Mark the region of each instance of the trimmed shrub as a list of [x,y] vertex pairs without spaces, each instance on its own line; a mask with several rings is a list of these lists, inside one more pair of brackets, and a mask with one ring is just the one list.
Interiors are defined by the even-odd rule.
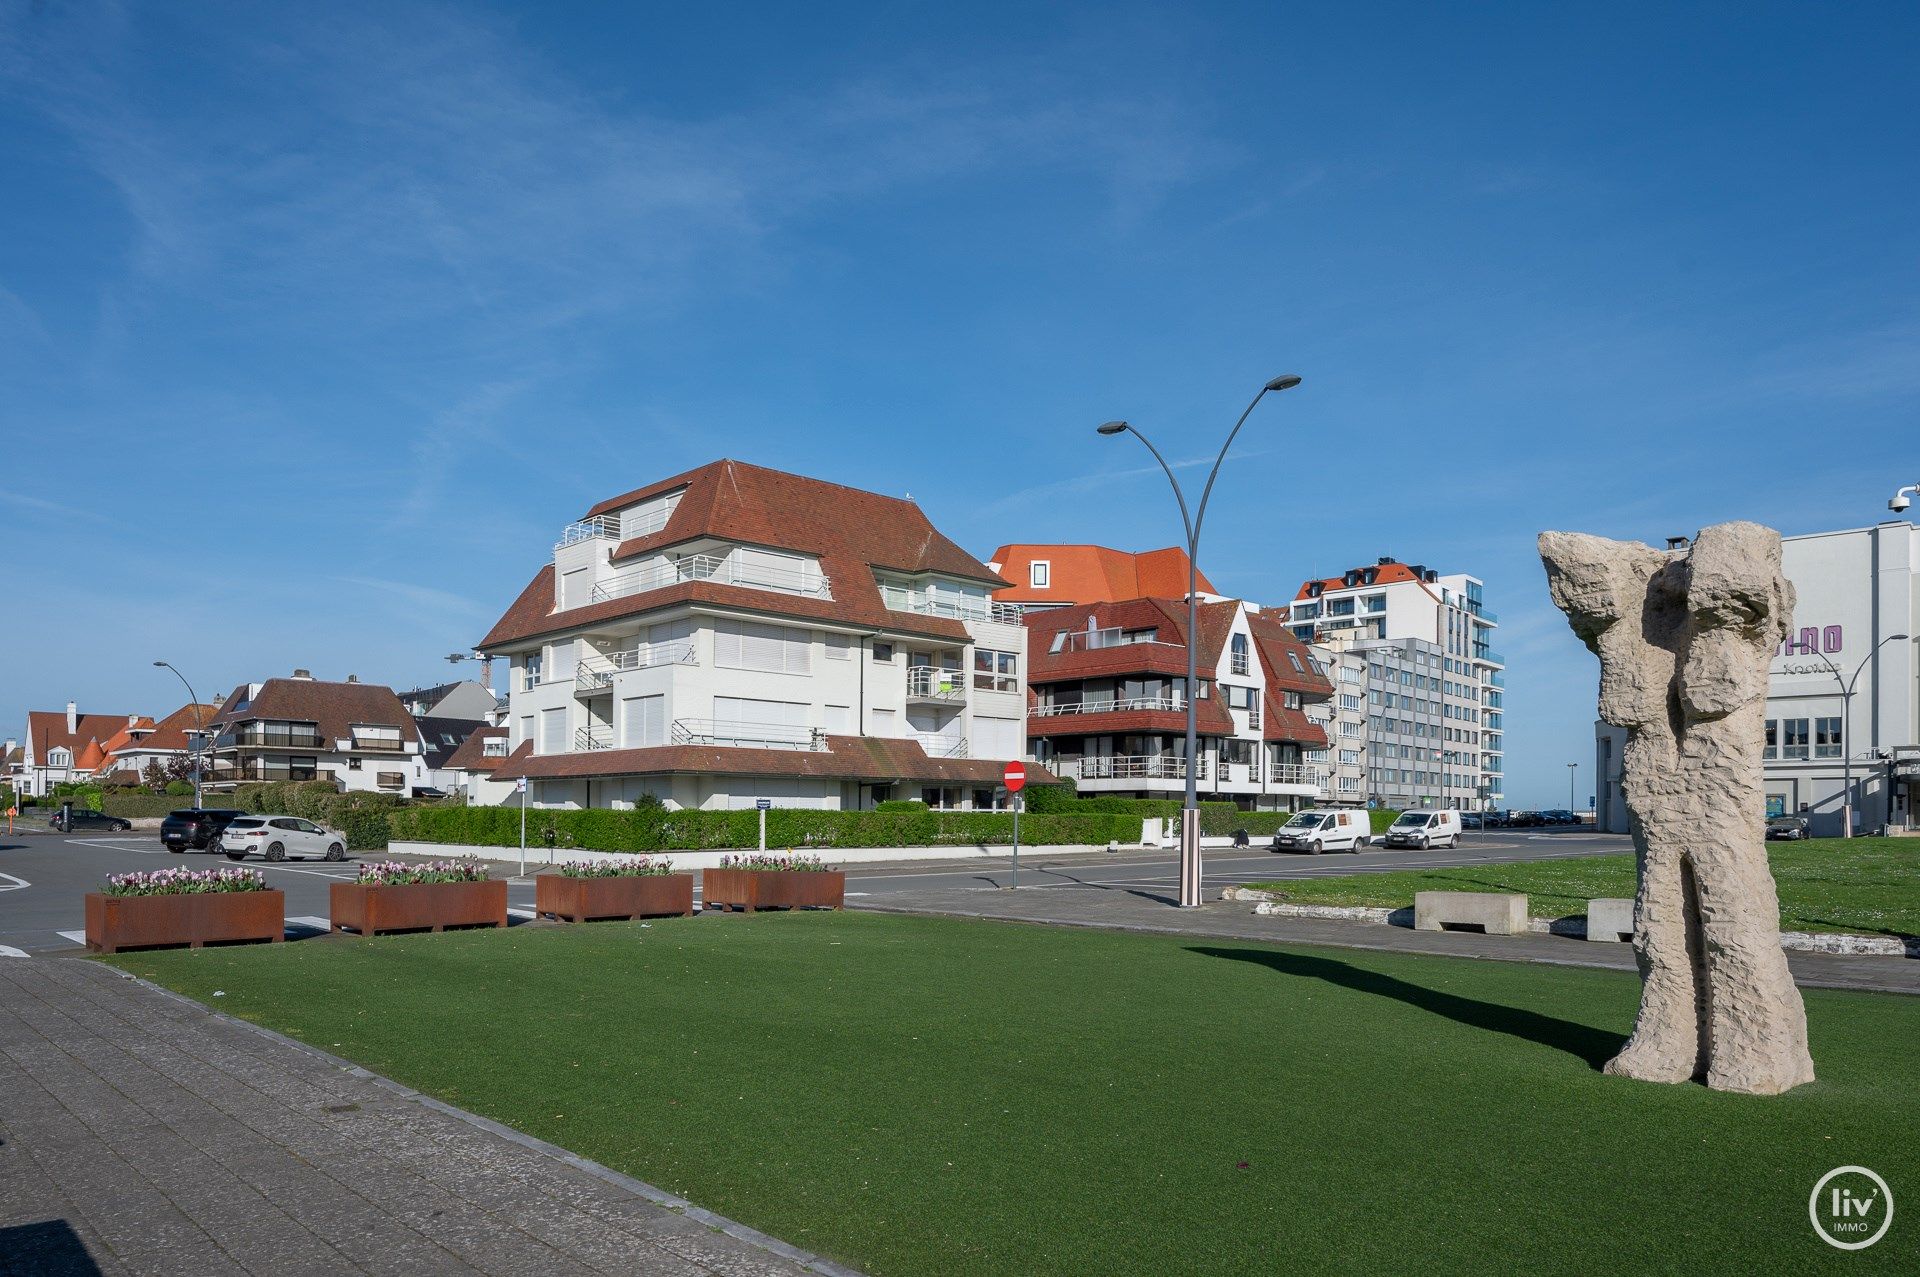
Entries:
[[133,819],[164,816],[171,812],[193,806],[190,785],[185,799],[176,796],[147,794],[126,790],[111,791],[104,795],[101,809],[106,815],[128,819]]
[[[571,810],[529,809],[526,814],[528,843],[572,849],[647,853],[667,851],[734,850],[758,845],[758,811]],[[775,808],[766,812],[769,848],[821,849],[904,846],[951,846],[1010,843],[1013,817],[1007,812],[938,812],[922,807],[917,811],[841,811]],[[519,807],[414,807],[393,811],[388,817],[391,838],[426,842],[511,847],[520,841]],[[1021,817],[1023,845],[1105,844],[1112,841],[1136,842],[1140,828],[1137,818],[1108,814],[1034,814]]]
[[929,810],[924,800],[916,799],[886,800],[876,803],[875,810],[882,812],[911,812]]
[[1383,834],[1401,814],[1399,810],[1388,810],[1376,809],[1371,811],[1371,833],[1376,834]]

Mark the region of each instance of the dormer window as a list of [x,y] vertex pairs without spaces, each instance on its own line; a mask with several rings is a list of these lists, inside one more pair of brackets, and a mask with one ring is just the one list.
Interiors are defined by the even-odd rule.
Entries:
[[1038,589],[1050,589],[1050,560],[1033,560],[1029,566],[1029,583],[1031,588]]
[[1231,640],[1230,663],[1231,672],[1237,676],[1248,676],[1250,668],[1250,656],[1248,638],[1242,634],[1234,634]]
[[53,767],[68,767],[71,762],[71,753],[65,749],[56,749],[49,752],[49,765]]

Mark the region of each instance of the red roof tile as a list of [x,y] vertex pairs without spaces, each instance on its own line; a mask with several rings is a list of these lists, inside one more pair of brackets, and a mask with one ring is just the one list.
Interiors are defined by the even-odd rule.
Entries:
[[641,614],[687,600],[715,603],[776,616],[828,620],[964,642],[968,632],[960,622],[887,610],[872,571],[875,567],[911,574],[935,572],[997,588],[1006,582],[936,530],[914,502],[725,459],[603,501],[588,511],[587,517],[610,513],[682,487],[686,490],[661,531],[620,543],[610,555],[615,563],[704,537],[816,556],[829,583],[831,600],[705,581],[686,582],[560,612],[553,607],[552,566],[544,567],[477,647],[482,650],[598,621]]
[[1304,581],[1294,599],[1299,602],[1314,597],[1312,586],[1319,585],[1323,592],[1383,585],[1421,580],[1412,567],[1396,561],[1353,569],[1355,573],[1375,572],[1375,580],[1349,586],[1344,576]]
[[[1184,600],[1188,589],[1188,559],[1185,551],[1177,546],[1136,553],[1096,545],[1011,543],[997,548],[990,560],[1012,585],[995,593],[997,600],[1021,603],[1085,604],[1152,597]],[[1031,585],[1030,564],[1037,559],[1048,562],[1049,586],[1037,589]],[[1198,579],[1199,591],[1209,594],[1218,593],[1203,572]]]
[[314,722],[324,742],[350,738],[353,725],[399,727],[402,741],[420,741],[415,723],[390,687],[366,683],[335,682],[304,678],[271,678],[262,683],[258,693],[248,698],[249,684],[241,684],[224,700],[222,711],[212,720],[216,727],[257,720]]
[[[524,742],[493,776],[502,782],[524,776],[535,778],[573,778],[686,773],[703,775],[809,777],[877,782],[918,781],[981,785],[998,784],[1005,763],[993,760],[938,759],[929,757],[917,741],[832,735],[825,737],[826,749],[811,751],[680,745],[546,755],[532,755],[530,742]],[[1046,769],[1028,764],[1031,783],[1051,783],[1054,778]]]
[[506,727],[485,726],[478,729],[471,734],[456,748],[443,765],[446,769],[458,769],[480,774],[494,772],[507,761],[504,756],[487,754],[484,749],[486,741],[504,739],[510,734]]
[[158,722],[149,733],[110,752],[187,752],[189,748],[188,733],[198,728],[212,725],[218,713],[218,706],[191,703],[182,707]]
[[125,728],[131,715],[81,714],[77,716],[75,731],[67,731],[65,711],[30,711],[28,717],[28,733],[37,766],[47,766],[48,753],[55,748],[68,748],[76,757],[89,740],[110,738]]

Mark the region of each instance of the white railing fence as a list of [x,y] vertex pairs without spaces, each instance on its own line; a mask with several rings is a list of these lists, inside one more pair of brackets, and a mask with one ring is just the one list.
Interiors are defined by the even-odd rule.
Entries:
[[590,596],[592,602],[602,602],[689,581],[707,581],[813,597],[830,598],[830,581],[818,571],[799,571],[762,565],[741,565],[730,557],[724,558],[708,555],[692,555],[681,559],[619,574],[593,586]]
[[1159,696],[1117,697],[1110,699],[1087,699],[1077,702],[1041,704],[1030,711],[1032,717],[1050,717],[1080,714],[1132,711],[1183,711],[1184,700],[1176,695]]
[[672,726],[672,740],[676,744],[812,751],[825,750],[824,733],[818,729],[771,723],[693,718],[675,719]]
[[575,670],[576,690],[592,692],[610,689],[617,673],[666,665],[697,664],[695,643],[690,639],[640,645],[635,648],[606,653],[593,653],[580,658]]
[[966,675],[964,671],[930,666],[910,666],[907,671],[906,695],[917,699],[947,701],[959,701],[965,698]]
[[881,585],[883,602],[887,609],[972,622],[992,622],[1011,625],[1021,625],[1025,609],[1020,605],[967,595],[916,590],[894,585]]
[[555,546],[556,550],[585,541],[596,539],[620,540],[621,534],[621,522],[617,515],[600,515],[568,525],[563,531]]

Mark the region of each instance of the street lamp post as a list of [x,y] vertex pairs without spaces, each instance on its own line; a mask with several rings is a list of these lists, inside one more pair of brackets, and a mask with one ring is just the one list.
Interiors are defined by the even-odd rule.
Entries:
[[1852,838],[1853,792],[1851,761],[1850,707],[1859,675],[1874,658],[1880,648],[1891,642],[1905,641],[1910,637],[1902,633],[1887,636],[1878,642],[1860,662],[1851,676],[1843,679],[1838,668],[1828,659],[1825,664],[1841,686],[1843,701],[1841,736],[1841,748],[1843,763],[1843,792],[1842,796],[1843,838]]
[[1228,435],[1212,467],[1197,509],[1190,514],[1182,489],[1172,469],[1152,442],[1126,421],[1110,421],[1098,427],[1100,435],[1132,434],[1148,448],[1169,479],[1182,515],[1189,560],[1187,646],[1187,670],[1185,682],[1185,795],[1182,813],[1178,901],[1181,908],[1197,907],[1201,902],[1201,872],[1199,816],[1197,790],[1198,741],[1197,737],[1198,645],[1197,622],[1198,587],[1197,560],[1200,533],[1214,482],[1235,437],[1265,393],[1297,387],[1302,378],[1285,374],[1268,381],[1255,396]]
[[1577,814],[1579,809],[1575,801],[1578,762],[1570,762],[1566,765],[1569,771],[1569,814]]
[[202,770],[199,753],[204,745],[205,726],[199,699],[182,673],[165,660],[155,660],[152,665],[174,672],[188,692],[195,715],[196,730],[189,749],[190,762],[193,773],[196,810],[204,807],[202,787]]

